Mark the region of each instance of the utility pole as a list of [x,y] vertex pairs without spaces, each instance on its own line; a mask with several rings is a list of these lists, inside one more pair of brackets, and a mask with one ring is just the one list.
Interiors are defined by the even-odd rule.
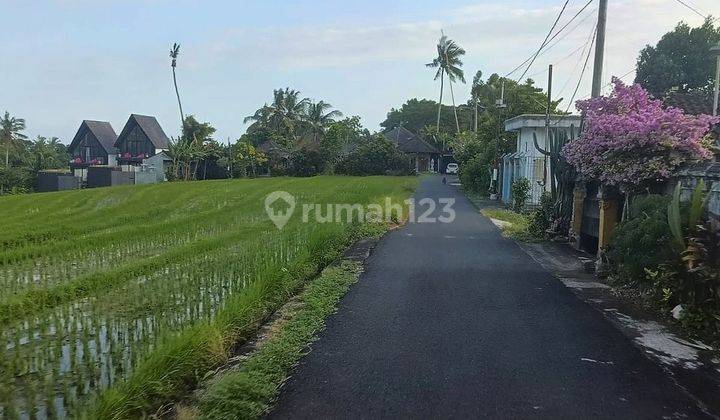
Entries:
[[[550,150],[550,124],[552,101],[553,68],[551,63],[548,68],[547,102],[546,112],[545,133],[545,150]],[[544,189],[547,184],[548,166],[548,162],[547,155],[543,153],[543,179],[541,185]],[[551,180],[551,190],[554,200],[555,196],[555,190],[553,180]]]
[[478,108],[477,97],[475,97],[474,100],[474,132],[477,133],[478,129]]
[[550,64],[548,70],[548,77],[547,96],[546,119],[546,125],[545,123],[546,131],[546,143],[549,138],[550,121],[550,117],[552,102],[552,94],[553,72],[553,66],[554,65]]
[[716,58],[716,71],[714,93],[713,116],[717,116],[720,97],[720,42],[715,47],[711,48],[711,52]]
[[591,96],[594,98],[601,96],[603,69],[606,27],[607,15],[608,0],[599,0],[599,7],[596,40],[596,45],[594,61],[594,68],[592,88],[592,92]]

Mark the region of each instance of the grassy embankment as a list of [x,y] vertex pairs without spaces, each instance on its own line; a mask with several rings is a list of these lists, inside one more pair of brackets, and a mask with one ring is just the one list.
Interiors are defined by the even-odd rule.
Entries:
[[[357,238],[381,232],[386,227],[366,224],[306,223],[300,222],[301,203],[383,203],[385,196],[401,203],[418,184],[415,178],[385,178],[320,177],[307,179],[276,179],[215,181],[101,189],[0,198],[0,285],[6,293],[0,294],[0,338],[12,345],[0,349],[0,411],[9,418],[26,413],[80,415],[107,418],[122,418],[151,414],[163,404],[188,392],[207,371],[225,362],[231,347],[254,333],[258,325]],[[265,216],[264,197],[275,190],[287,190],[299,200],[295,215],[281,232]],[[90,411],[85,410],[91,400],[97,400]]]

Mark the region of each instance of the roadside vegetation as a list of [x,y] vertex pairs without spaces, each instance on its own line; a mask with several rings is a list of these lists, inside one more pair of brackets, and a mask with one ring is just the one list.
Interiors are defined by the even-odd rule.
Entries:
[[[541,198],[539,207],[527,210],[526,203],[529,197],[529,182],[523,178],[515,181],[512,186],[513,202],[509,208],[495,208],[489,207],[481,208],[481,213],[488,218],[502,222],[499,227],[505,236],[524,242],[537,242],[546,239],[551,222],[553,201],[549,194],[544,194]],[[468,193],[471,197],[474,193]]]
[[335,311],[338,302],[352,284],[357,281],[361,268],[358,263],[344,262],[339,265],[327,268],[317,279],[313,280],[300,296],[298,308],[294,310],[289,320],[264,344],[237,368],[214,378],[202,393],[197,406],[185,411],[203,419],[236,418],[258,418],[266,413],[291,369],[304,353],[307,345],[324,326],[325,318]]
[[385,227],[356,221],[348,223],[301,223],[299,212],[279,231],[265,215],[264,195],[280,189],[292,193],[300,203],[384,203],[385,196],[400,204],[414,190],[418,179],[398,177],[318,177],[306,179],[281,178],[173,183],[3,197],[0,207],[0,286],[6,293],[0,294],[0,340],[8,346],[0,346],[0,413],[7,418],[30,416],[78,416],[82,407],[93,407],[84,414],[94,418],[123,418],[150,415],[162,405],[188,392],[207,371],[225,362],[231,347],[253,335],[259,324],[333,260],[355,239],[380,233]]

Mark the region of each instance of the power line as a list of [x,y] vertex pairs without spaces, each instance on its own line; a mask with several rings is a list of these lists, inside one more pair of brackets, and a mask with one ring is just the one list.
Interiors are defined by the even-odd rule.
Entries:
[[[562,36],[550,45],[549,45],[541,52],[540,56],[541,56],[547,53],[555,46],[568,36],[574,31],[583,23],[589,19],[598,8],[593,9],[571,29]],[[566,56],[554,62],[553,64],[557,64],[566,60],[571,57],[580,50],[586,47],[587,43],[590,43],[590,38],[585,43],[581,45]],[[526,77],[531,78],[539,75],[547,73],[549,69],[545,68]],[[523,64],[526,64],[530,59],[529,57]],[[592,36],[592,30],[591,33]]]
[[531,59],[530,63],[522,74],[517,80],[518,82],[525,76],[532,65],[540,53],[547,44],[561,18],[564,13],[569,2],[569,0],[566,0],[561,10],[553,24],[551,28],[540,47]]
[[687,8],[704,19],[708,20],[712,23],[713,23],[719,18],[715,18],[706,13],[701,12],[699,7],[693,7],[692,5],[688,4],[687,0],[674,0],[678,3]]
[[[589,0],[566,24],[551,37],[545,42],[541,46],[540,51],[542,51],[544,47],[554,40],[576,19],[581,15],[594,0]],[[520,69],[526,64],[535,58],[539,54],[535,53],[528,58],[510,72],[504,76],[505,78],[509,77]],[[580,25],[578,24],[563,37],[551,46],[544,50],[548,50],[554,46],[568,35],[573,31]],[[585,21],[592,14],[588,14],[581,22]]]
[[586,42],[582,46],[582,51],[579,56],[577,60],[566,81],[558,92],[558,97],[562,92],[563,94],[570,83],[576,71],[579,67],[582,61],[582,58],[585,54],[586,49],[593,40],[597,27],[594,27],[590,33],[588,37]]
[[678,3],[679,3],[692,11],[705,19],[707,19],[707,16],[699,11],[695,8],[690,5],[684,1],[682,0],[674,0]]
[[553,125],[558,125],[566,117],[569,112],[570,108],[573,104],[578,91],[582,82],[583,78],[588,66],[590,57],[597,37],[597,25],[593,34],[592,41],[588,50],[583,68],[573,94],[569,102],[564,116],[557,120]]

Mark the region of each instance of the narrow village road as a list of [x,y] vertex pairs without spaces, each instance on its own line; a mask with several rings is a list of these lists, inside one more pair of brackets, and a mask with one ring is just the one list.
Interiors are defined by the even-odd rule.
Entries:
[[456,221],[449,224],[411,224],[384,237],[366,264],[366,271],[340,304],[339,312],[328,320],[327,328],[285,384],[271,418],[432,418],[463,417],[516,418],[704,418],[694,402],[656,365],[651,362],[599,313],[581,301],[512,242],[507,239],[464,198],[454,186],[442,185],[440,177],[426,178],[415,197],[455,198]]

